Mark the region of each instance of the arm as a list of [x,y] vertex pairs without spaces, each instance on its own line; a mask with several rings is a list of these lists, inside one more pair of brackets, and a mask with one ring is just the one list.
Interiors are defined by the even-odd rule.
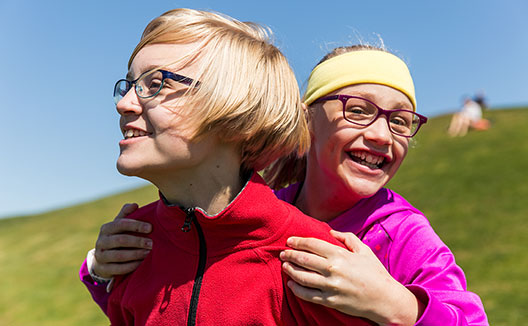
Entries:
[[[466,284],[463,272],[456,264],[452,253],[439,238],[423,216],[413,213],[400,224],[391,236],[394,242],[391,246],[386,267],[390,272],[391,277],[413,294],[419,304],[416,325],[489,325],[480,298],[475,294],[466,290]],[[345,242],[351,251],[350,255],[342,254],[342,260],[333,259],[318,267],[319,271],[330,268],[331,274],[325,277],[319,272],[314,272],[315,266],[314,257],[321,256],[316,254],[309,256],[299,251],[292,251],[284,255],[284,260],[292,262],[307,269],[302,274],[286,264],[284,271],[299,278],[310,274],[310,284],[304,279],[291,284],[298,290],[296,294],[307,300],[343,310],[357,307],[366,302],[381,307],[383,306],[370,300],[362,301],[372,288],[380,285],[383,278],[376,278],[376,275],[383,275],[369,258],[359,259],[359,255],[353,255],[354,245],[349,244],[358,238],[350,234],[332,233]],[[364,287],[364,295],[351,293],[354,284],[358,284],[358,288]],[[378,293],[385,294],[390,298],[390,293],[385,288]],[[317,293],[323,293],[326,297],[322,299],[317,297]],[[320,292],[310,292],[308,287],[314,288]],[[402,312],[409,308],[408,304],[403,306]],[[304,248],[293,248],[309,251],[304,244]],[[420,317],[421,304],[425,305]],[[354,266],[361,266],[361,272]],[[378,317],[384,317],[383,311]],[[372,320],[380,320],[375,317],[371,317]],[[363,250],[364,254],[372,251]],[[351,238],[348,242],[345,238]],[[333,250],[327,247],[327,251]],[[363,314],[351,312],[357,315]]]
[[477,294],[467,291],[465,275],[461,268],[456,264],[454,255],[438,236],[423,215],[412,214],[403,220],[393,235],[394,241],[389,253],[389,267],[392,275],[422,300],[427,303],[426,308],[423,315],[416,325],[420,326],[429,325],[488,325],[487,318],[481,301]]
[[147,234],[151,232],[151,225],[145,222],[124,218],[128,215],[134,212],[138,208],[137,204],[125,204],[117,216],[113,221],[103,225],[100,231],[93,254],[93,259],[86,259],[82,265],[79,274],[81,280],[91,294],[93,299],[101,308],[106,314],[110,287],[107,283],[99,283],[93,280],[90,274],[110,279],[117,275],[122,275],[127,274],[135,270],[149,253],[152,246],[151,239],[127,234],[127,232],[135,232]]
[[415,297],[413,293],[391,277],[387,271],[371,250],[352,234],[347,234],[331,231],[333,236],[345,244],[349,250],[339,247],[318,239],[293,237],[288,240],[288,245],[296,250],[287,250],[282,253],[280,258],[284,260],[283,269],[292,279],[287,283],[293,293],[302,299],[329,307],[350,315],[362,317],[373,321],[381,325],[414,325],[423,311],[424,305]]

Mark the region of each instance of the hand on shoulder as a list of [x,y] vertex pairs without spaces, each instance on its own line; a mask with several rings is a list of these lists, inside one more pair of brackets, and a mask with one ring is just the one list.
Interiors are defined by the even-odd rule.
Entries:
[[125,204],[121,210],[113,221],[102,225],[96,244],[92,269],[95,274],[103,278],[110,278],[114,276],[127,274],[135,270],[149,253],[152,248],[152,240],[146,237],[142,237],[129,234],[129,232],[133,232],[147,234],[151,232],[152,228],[150,224],[145,222],[127,218],[124,218],[138,209],[138,204],[133,204]]
[[393,278],[388,272],[369,247],[364,244],[352,233],[343,233],[331,230],[331,234],[338,240],[345,244],[348,250],[318,239],[293,237],[289,239],[287,243],[293,250],[286,250],[281,253],[284,272],[293,279],[288,281],[288,285],[295,295],[307,301],[324,305],[350,315],[366,318],[382,325],[386,324],[397,325],[414,325],[423,311],[423,306],[411,292]]

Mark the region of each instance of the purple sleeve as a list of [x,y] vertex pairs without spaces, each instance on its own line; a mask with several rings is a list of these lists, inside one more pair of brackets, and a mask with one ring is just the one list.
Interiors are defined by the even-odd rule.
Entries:
[[92,279],[88,271],[86,259],[82,265],[80,269],[79,274],[80,279],[87,288],[91,295],[93,299],[100,307],[105,314],[107,314],[108,299],[110,294],[106,290],[106,284],[99,284]]
[[393,240],[388,257],[388,263],[389,271],[393,277],[404,285],[422,302],[426,305],[424,313],[416,324],[420,326],[451,325],[489,325],[481,300],[475,293],[467,291],[465,276],[461,268],[457,265],[453,254],[434,231],[425,217],[418,214],[412,214],[402,220],[396,229],[392,231]]

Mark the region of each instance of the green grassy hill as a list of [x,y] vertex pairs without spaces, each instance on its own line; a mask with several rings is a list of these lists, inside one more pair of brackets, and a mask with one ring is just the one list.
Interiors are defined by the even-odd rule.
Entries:
[[[485,116],[492,121],[492,128],[485,132],[470,132],[465,138],[449,138],[445,133],[450,116],[433,118],[421,132],[400,171],[389,186],[399,192],[428,216],[434,228],[455,253],[458,262],[466,272],[469,289],[479,294],[482,298],[492,325],[521,325],[528,320],[527,302],[528,271],[528,209],[526,205],[528,194],[528,178],[523,168],[528,166],[528,108],[523,109],[488,111]],[[147,187],[76,206],[35,216],[0,220],[0,326],[24,325],[108,325],[108,321],[95,305],[77,277],[78,268],[88,249],[93,247],[100,225],[113,218],[124,202],[148,203],[158,195],[153,187]]]
[[528,248],[528,177],[525,169],[528,165],[528,108],[523,109],[487,111],[484,116],[492,121],[491,129],[484,132],[471,132],[463,138],[451,138],[445,135],[451,116],[433,118],[420,133],[404,164],[389,186],[406,197],[415,206],[424,212],[439,235],[454,252],[458,263],[466,272],[469,290],[478,293],[483,300],[491,325],[526,325],[528,318],[528,296],[527,292]]

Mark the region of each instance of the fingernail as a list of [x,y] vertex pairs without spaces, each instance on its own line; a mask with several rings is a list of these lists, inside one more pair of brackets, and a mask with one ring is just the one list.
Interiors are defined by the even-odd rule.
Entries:
[[290,280],[288,282],[287,280],[287,285],[291,290],[293,287],[293,282],[294,281]]
[[280,259],[284,259],[285,255],[285,253],[284,252],[280,252],[280,256],[279,254]]
[[142,226],[142,231],[145,233],[149,233],[151,230],[151,226],[148,224],[146,224]]
[[152,240],[148,239],[150,240],[145,240],[145,246],[149,248],[150,249],[152,249],[152,244],[153,246]]

